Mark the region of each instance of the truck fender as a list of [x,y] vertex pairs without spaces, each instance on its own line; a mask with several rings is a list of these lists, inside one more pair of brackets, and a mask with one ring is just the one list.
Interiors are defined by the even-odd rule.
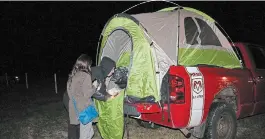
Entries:
[[[235,87],[231,86],[227,87],[221,90],[217,93],[216,94],[214,98],[213,103],[216,102],[226,102],[226,103],[231,105],[236,112],[237,108],[237,97],[236,93],[237,91]],[[206,121],[203,122],[203,123],[198,126],[197,126],[192,129],[191,130],[192,135],[197,138],[203,138],[204,136],[205,131],[206,127]]]
[[221,90],[217,93],[216,94],[214,98],[213,102],[226,102],[226,103],[231,105],[236,112],[237,110],[237,100],[238,102],[237,97],[237,89],[233,86],[229,86]]

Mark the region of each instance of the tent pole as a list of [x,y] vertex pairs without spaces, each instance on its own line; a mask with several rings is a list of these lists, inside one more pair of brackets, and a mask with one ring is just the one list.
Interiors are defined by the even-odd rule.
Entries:
[[96,61],[96,67],[98,64],[98,57],[100,52],[98,51],[100,51],[100,47],[102,39],[102,34],[101,32],[99,39],[97,48]]
[[[223,31],[227,37],[227,39],[231,42],[233,47],[235,47],[235,45],[230,37],[224,29],[219,23],[215,21],[215,23],[219,26],[222,31],[223,29]],[[241,58],[237,49],[233,50],[236,52],[239,58],[241,66],[243,67],[242,56]]]
[[[140,5],[151,2],[154,2],[156,0],[152,0],[148,1],[142,2],[131,7],[122,12],[123,13],[124,13]],[[179,5],[175,3],[170,1],[162,0],[163,2],[170,3],[176,6],[181,7]]]
[[180,6],[178,6],[178,37],[177,50],[177,58],[176,63],[178,66],[178,62],[179,50],[179,43],[180,39],[179,41],[180,36],[179,38],[180,32]]

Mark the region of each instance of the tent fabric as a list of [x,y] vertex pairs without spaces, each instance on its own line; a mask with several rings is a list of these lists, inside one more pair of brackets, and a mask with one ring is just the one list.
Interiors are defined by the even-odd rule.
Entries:
[[[130,70],[129,78],[126,92],[122,91],[119,97],[109,101],[105,102],[95,100],[96,107],[99,112],[99,119],[97,125],[103,139],[121,139],[123,135],[123,104],[124,92],[127,95],[133,95],[139,97],[144,97],[157,92],[156,83],[155,72],[153,68],[153,59],[151,53],[150,45],[146,39],[144,38],[144,34],[141,28],[132,20],[125,17],[115,17],[111,20],[110,20],[103,33],[99,61],[102,57],[107,56],[111,58],[116,61],[117,67],[122,66],[128,67]],[[153,95],[158,98],[159,94]]]
[[118,96],[113,99],[106,102],[99,101],[95,101],[95,105],[97,106],[97,110],[99,113],[98,121],[97,126],[101,136],[104,139],[122,139],[123,137],[124,126],[123,105],[124,95],[124,91],[122,91]]
[[161,100],[162,81],[171,65],[192,66],[196,66],[202,64],[227,68],[242,68],[241,63],[227,39],[215,24],[217,22],[206,14],[196,9],[185,7],[181,8],[173,7],[169,7],[153,13],[144,13],[131,15],[121,14],[116,15],[109,20],[102,31],[102,39],[99,45],[100,49],[97,63],[99,63],[103,56],[107,56],[116,61],[117,67],[124,66],[129,69],[129,73],[126,91],[122,91],[120,96],[107,102],[95,101],[99,114],[99,118],[98,127],[101,134],[104,139],[121,139],[123,131],[123,97],[129,95],[141,98],[153,95],[157,101]]
[[[152,13],[145,13],[141,14],[133,15],[143,26],[158,45],[168,56],[172,60],[180,65],[187,66],[202,64],[211,64],[222,67],[228,68],[232,68],[241,67],[240,61],[239,61],[230,44],[226,38],[217,27],[213,19],[209,16],[202,12],[195,9],[189,8],[184,7],[184,9],[178,10],[173,10],[173,8]],[[200,55],[202,56],[204,55],[200,53],[204,47],[213,46],[225,48],[221,51],[217,50],[209,52],[217,54],[213,57],[206,58],[202,57],[203,61],[199,60],[192,60]],[[188,44],[190,36],[191,37],[196,37],[191,39],[197,44]],[[221,60],[223,56],[228,57],[230,62]],[[192,59],[188,62],[182,62],[187,60],[186,56]],[[195,47],[197,49],[190,49],[190,46]],[[192,21],[195,23],[185,23],[188,22]],[[177,39],[179,33],[179,43]],[[186,59],[182,59],[184,54]],[[185,28],[188,24],[189,28]],[[209,53],[208,51],[204,51],[205,53]],[[191,50],[194,50],[191,54]],[[197,55],[193,55],[194,52]],[[179,55],[183,55],[180,58]]]
[[[214,22],[207,20],[202,16],[198,15],[195,13],[191,13],[188,11],[183,10],[181,12],[183,16],[180,20],[180,42],[178,56],[178,61],[179,65],[190,66],[201,64],[206,64],[211,65],[228,68],[240,68],[241,64],[230,44],[226,38],[217,27]],[[190,41],[189,38],[194,38]]]
[[143,13],[145,14],[131,15],[134,16],[140,22],[147,31],[153,38],[153,40],[157,43],[159,47],[161,47],[168,56],[171,59],[176,62],[177,60],[176,54],[176,50],[177,48],[175,47],[177,43],[177,35],[178,31],[177,30],[178,28],[176,22],[178,19],[178,14],[175,14],[175,12],[159,12],[155,13]]
[[[112,32],[118,28],[121,29],[121,28],[130,34],[132,40],[133,48],[131,53],[133,56],[130,61],[127,62],[131,64],[132,64],[132,66],[129,70],[130,73],[128,78],[129,78],[127,87],[126,94],[135,96],[140,98],[152,95],[157,99],[155,100],[159,100],[159,96],[157,92],[157,88],[156,73],[154,65],[154,61],[150,45],[145,36],[144,32],[141,27],[132,20],[128,18],[124,17],[114,17],[108,24],[105,29],[103,33],[102,44],[101,42],[100,58],[101,58],[106,55],[105,50],[105,46],[108,46],[107,40],[109,36],[111,37]],[[120,51],[115,51],[115,55],[119,55]],[[106,49],[110,49],[108,48],[106,47]],[[156,92],[156,94],[153,93]]]
[[130,36],[124,31],[122,29],[118,29],[111,33],[111,34],[108,39],[108,40],[105,45],[105,49],[103,51],[102,55],[106,56],[116,61],[120,58],[121,54],[125,53],[126,52],[131,52],[132,44]]
[[[193,8],[187,7],[181,7],[180,5],[180,8],[184,9],[191,12],[195,13],[201,16],[202,16],[208,20],[212,22],[215,22],[215,20],[211,17],[203,12]],[[158,11],[159,12],[167,12],[178,9],[178,7],[167,7],[169,8],[165,8]]]
[[[97,109],[99,113],[99,116],[97,126],[102,138],[105,139],[122,139],[123,137],[124,126],[124,121],[123,104],[124,100],[125,90],[122,90],[118,96],[113,99],[106,102],[95,100],[95,104]],[[116,62],[118,67],[122,66],[127,67],[129,66],[130,59],[130,55],[127,51],[121,55],[121,56]],[[110,84],[109,82],[108,89],[112,89],[111,83]]]

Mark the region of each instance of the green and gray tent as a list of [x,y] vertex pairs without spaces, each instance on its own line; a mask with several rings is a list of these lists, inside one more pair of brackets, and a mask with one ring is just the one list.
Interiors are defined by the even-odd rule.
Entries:
[[[227,68],[238,68],[242,67],[240,61],[236,55],[231,45],[227,39],[217,26],[214,19],[202,12],[192,8],[184,7],[180,8],[176,7],[169,7],[156,12],[131,15],[122,13],[113,16],[107,23],[102,31],[101,38],[99,43],[98,64],[103,56],[107,56],[117,62],[117,66],[125,66],[129,68],[129,76],[126,91],[126,95],[130,95],[142,98],[151,95],[155,97],[158,102],[160,99],[160,90],[162,79],[171,65],[192,66],[202,64],[212,65]],[[108,102],[95,101],[100,114],[98,126],[102,136],[105,139],[117,139],[122,138],[123,130],[123,99],[124,93],[118,97]]]

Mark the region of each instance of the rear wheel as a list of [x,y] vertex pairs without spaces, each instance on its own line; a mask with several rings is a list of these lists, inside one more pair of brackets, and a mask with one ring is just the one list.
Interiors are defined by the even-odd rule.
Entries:
[[209,114],[207,120],[206,130],[205,134],[205,138],[210,139],[234,139],[236,136],[237,127],[236,118],[236,114],[233,108],[227,104],[222,102],[218,102],[220,103],[213,103]]
[[151,129],[158,129],[160,126],[156,124],[147,122],[148,121],[144,121],[137,119],[137,122],[140,126]]

